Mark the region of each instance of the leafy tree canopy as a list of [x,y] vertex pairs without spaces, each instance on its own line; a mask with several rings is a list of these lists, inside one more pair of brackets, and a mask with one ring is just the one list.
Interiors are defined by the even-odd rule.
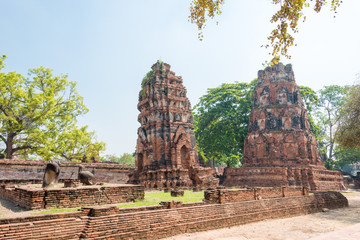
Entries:
[[[78,128],[74,123],[62,131],[57,137],[52,139],[51,148],[44,148],[48,151],[46,156],[59,156],[64,159],[70,161],[90,161],[99,159],[99,153],[105,149],[105,142],[96,142],[95,132],[90,132],[87,130],[89,126],[85,126]],[[45,150],[42,154],[45,155]]]
[[199,152],[206,159],[214,160],[218,163],[225,164],[230,167],[238,165],[243,153],[244,141],[248,128],[248,121],[251,110],[253,92],[255,88],[257,81],[255,80],[250,83],[240,83],[236,82],[232,84],[222,84],[220,87],[208,89],[206,94],[200,98],[200,102],[193,108],[194,122],[194,128]]
[[[16,155],[28,156],[34,154],[39,156],[47,160],[55,156],[60,156],[65,143],[67,149],[79,147],[74,143],[75,139],[80,140],[80,136],[76,136],[75,132],[83,134],[82,137],[87,136],[88,141],[90,133],[86,132],[86,127],[79,129],[75,128],[76,117],[80,115],[85,114],[88,110],[83,103],[83,98],[76,92],[76,83],[68,80],[66,75],[55,76],[50,69],[42,67],[29,69],[28,79],[15,72],[10,72],[6,73],[2,71],[5,66],[4,61],[7,57],[3,55],[0,60],[0,151],[4,154],[6,158],[11,159]],[[68,154],[65,158],[69,159]]]
[[338,120],[339,120],[339,125],[335,137],[338,144],[345,148],[360,148],[360,84],[354,86],[352,85],[349,96],[342,107],[340,113]]
[[[291,58],[288,54],[288,48],[295,44],[293,34],[298,33],[298,24],[300,20],[306,21],[306,17],[303,10],[307,7],[313,7],[315,12],[320,12],[323,6],[327,4],[326,0],[272,0],[273,4],[281,5],[279,10],[271,17],[270,23],[277,23],[276,27],[271,33],[269,37],[268,35],[269,44],[265,46],[266,48],[270,45],[273,49],[272,54],[275,58],[281,55]],[[206,23],[209,18],[212,19],[217,15],[222,14],[221,7],[225,2],[225,0],[192,0],[190,7],[190,13],[189,20],[197,25],[199,32],[198,36],[201,41],[203,38],[203,30],[206,26]],[[342,2],[339,0],[331,0],[331,10],[335,12]]]
[[339,110],[345,102],[349,88],[349,86],[344,86],[332,85],[330,86],[326,86],[319,90],[318,94],[319,96],[319,102],[316,108],[315,114],[316,121],[321,130],[317,132],[320,156],[325,163],[328,168],[332,169],[334,167],[335,155],[340,151],[334,151],[336,147],[334,135],[339,121]]

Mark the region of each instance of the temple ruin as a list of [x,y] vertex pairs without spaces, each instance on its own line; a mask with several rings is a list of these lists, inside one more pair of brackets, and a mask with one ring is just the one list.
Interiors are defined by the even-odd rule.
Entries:
[[190,102],[186,95],[186,89],[182,83],[182,77],[176,76],[174,72],[170,71],[170,65],[159,61],[152,66],[152,70],[144,77],[139,97],[138,109],[140,112],[138,120],[141,124],[138,130],[138,136],[136,150],[136,162],[137,170],[130,178],[129,182],[143,185],[148,188],[189,187],[194,186],[213,187],[218,185],[218,180],[213,176],[214,172],[211,168],[200,167],[197,154],[195,137],[193,129],[193,120]]
[[290,64],[285,66],[279,63],[258,72],[258,84],[255,90],[253,98],[253,106],[249,121],[248,135],[245,140],[244,147],[244,151],[243,164],[241,168],[229,168],[225,170],[226,177],[224,183],[225,186],[248,186],[252,187],[283,186],[303,186],[308,187],[312,190],[339,190],[344,188],[343,181],[340,172],[327,170],[324,166],[319,157],[315,136],[310,130],[310,126],[306,109],[303,103],[300,90],[295,81],[293,70]]

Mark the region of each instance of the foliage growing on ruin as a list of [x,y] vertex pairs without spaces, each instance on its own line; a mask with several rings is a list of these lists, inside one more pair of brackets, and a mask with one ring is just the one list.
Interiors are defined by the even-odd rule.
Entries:
[[153,70],[150,71],[146,74],[142,80],[141,85],[141,89],[139,95],[140,100],[145,98],[146,96],[146,86],[149,82],[155,75],[155,71]]
[[341,109],[339,116],[339,125],[335,137],[336,142],[345,148],[360,148],[360,84],[351,87],[350,93],[344,104]]
[[[139,100],[145,99],[147,95],[146,91],[146,87],[154,78],[156,73],[156,69],[157,68],[153,69],[146,74],[142,80],[141,87],[141,89],[139,93]],[[160,73],[166,73],[166,69],[163,62],[164,61],[158,60],[155,65],[156,65],[159,67],[160,71]]]
[[[326,0],[272,0],[272,4],[280,5],[280,9],[272,16],[270,22],[278,24],[268,37],[269,44],[265,45],[267,49],[270,45],[272,49],[271,55],[276,56],[282,55],[288,58],[292,58],[288,53],[288,49],[294,45],[294,36],[292,36],[298,32],[298,24],[300,20],[305,21],[306,17],[303,10],[307,7],[313,7],[314,11],[318,12],[327,4]],[[225,1],[223,0],[192,0],[190,7],[190,14],[189,18],[191,22],[196,24],[198,28],[198,37],[201,41],[203,38],[203,30],[206,26],[207,19],[213,19],[216,15],[220,15],[222,13],[221,8]],[[342,2],[339,0],[331,0],[330,4],[331,6],[331,11],[335,12]]]
[[243,154],[244,142],[248,128],[248,121],[251,110],[252,102],[252,97],[257,81],[255,80],[250,83],[244,83],[222,84],[220,87],[208,89],[206,94],[200,98],[200,102],[194,106],[193,112],[194,118],[194,129],[198,147],[206,158],[210,160],[214,160],[220,164],[225,164],[230,167],[237,166]]
[[144,77],[141,83],[141,90],[139,94],[139,98],[140,100],[146,98],[146,87],[149,82],[155,75],[155,71],[153,70],[152,70],[148,72]]
[[[34,154],[43,158],[48,159],[56,155],[54,145],[55,139],[67,130],[67,128],[76,122],[76,117],[80,115],[85,114],[88,110],[83,103],[83,98],[76,92],[76,83],[67,79],[67,75],[63,75],[55,76],[50,68],[40,67],[29,70],[28,78],[23,77],[21,74],[14,72],[0,72],[0,146],[0,151],[4,153],[5,157],[10,159],[17,155],[28,156]],[[0,61],[0,71],[5,67],[4,61],[7,56],[3,56]]]

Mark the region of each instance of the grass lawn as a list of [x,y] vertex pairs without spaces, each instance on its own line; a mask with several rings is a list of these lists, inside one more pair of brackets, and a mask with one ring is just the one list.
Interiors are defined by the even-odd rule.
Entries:
[[[178,201],[182,201],[183,203],[192,202],[202,201],[204,198],[204,191],[198,192],[193,192],[189,190],[185,190],[184,192],[184,196],[182,197],[171,197],[170,192],[166,193],[162,192],[163,191],[145,192],[145,199],[143,200],[136,200],[135,202],[123,203],[119,204],[118,206],[119,208],[130,207],[144,206],[153,205],[158,205],[160,202],[165,201],[170,201],[174,200]],[[71,212],[76,211],[82,207],[78,207],[76,208],[56,208],[44,210],[42,211],[32,212],[31,215],[46,214],[65,212]],[[0,215],[1,217],[1,212]]]
[[184,202],[182,203],[193,202],[202,201],[204,198],[204,191],[198,192],[194,192],[187,190],[184,191],[184,196],[182,197],[171,197],[170,192],[166,193],[161,191],[151,192],[145,192],[145,199],[143,200],[136,200],[135,202],[129,203],[123,203],[118,205],[119,208],[128,207],[146,206],[151,205],[157,205],[162,201],[170,201],[174,200]]
[[31,213],[31,215],[44,214],[58,213],[63,212],[71,212],[76,211],[82,207],[78,207],[76,208],[55,208],[42,211],[36,212]]

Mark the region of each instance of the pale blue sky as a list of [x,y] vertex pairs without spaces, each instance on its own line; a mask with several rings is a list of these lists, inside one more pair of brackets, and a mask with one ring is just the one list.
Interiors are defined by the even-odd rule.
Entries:
[[[6,71],[16,71],[26,75],[27,69],[43,65],[53,69],[55,73],[68,73],[71,80],[77,81],[79,94],[83,96],[86,106],[90,109],[89,113],[80,119],[79,124],[86,125],[97,132],[98,139],[107,143],[107,153],[121,154],[134,152],[139,124],[137,120],[138,111],[136,107],[142,78],[156,60],[160,59],[170,64],[177,75],[182,75],[192,105],[196,104],[207,88],[217,87],[222,83],[235,81],[248,82],[256,77],[264,62],[271,59],[267,50],[259,46],[267,43],[266,38],[274,26],[268,21],[279,6],[272,5],[270,0],[227,0],[223,8],[223,15],[217,18],[219,25],[209,21],[202,43],[197,38],[197,30],[195,25],[188,22],[190,0],[134,0],[130,1],[112,0],[0,0],[0,53],[8,56]],[[360,0],[344,0],[335,17],[326,8],[319,14],[315,14],[311,9],[307,9],[308,16],[306,22],[300,25],[300,33],[296,35],[297,47],[292,49],[292,60],[282,60],[286,63],[292,63],[297,83],[317,90],[326,85],[337,84],[352,84],[356,79],[356,74],[360,73],[360,32],[358,28],[360,21]]]

